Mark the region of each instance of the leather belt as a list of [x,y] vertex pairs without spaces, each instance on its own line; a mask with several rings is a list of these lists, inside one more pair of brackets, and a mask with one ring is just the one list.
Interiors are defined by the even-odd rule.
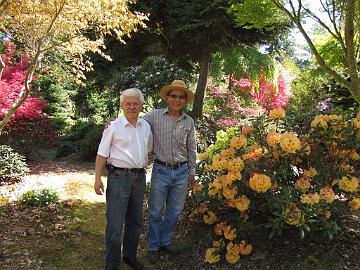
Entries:
[[116,167],[110,164],[107,164],[107,169],[112,172],[115,171],[121,171],[137,173],[145,173],[145,169],[143,168],[122,168]]
[[178,168],[183,165],[187,163],[187,161],[185,161],[177,163],[169,163],[161,161],[157,159],[155,159],[154,162],[164,166],[169,167],[174,169]]

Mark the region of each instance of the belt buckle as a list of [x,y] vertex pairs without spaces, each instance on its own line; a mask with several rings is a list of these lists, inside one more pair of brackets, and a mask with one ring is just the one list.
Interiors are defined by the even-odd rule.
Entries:
[[172,168],[173,169],[174,168],[176,164],[172,163],[166,163],[166,166]]

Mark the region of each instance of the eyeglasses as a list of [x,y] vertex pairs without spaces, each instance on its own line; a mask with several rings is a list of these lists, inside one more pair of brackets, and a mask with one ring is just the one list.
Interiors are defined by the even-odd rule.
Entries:
[[141,103],[133,102],[135,103],[126,102],[128,103],[124,103],[123,106],[124,107],[130,108],[131,107],[136,107],[136,108],[141,106]]
[[168,94],[170,95],[166,95],[174,99],[178,99],[177,98],[181,100],[185,100],[187,98],[186,95],[182,95]]

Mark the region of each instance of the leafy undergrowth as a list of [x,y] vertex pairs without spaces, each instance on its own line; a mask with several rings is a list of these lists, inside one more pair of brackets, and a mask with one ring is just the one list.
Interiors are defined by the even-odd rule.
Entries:
[[[33,170],[34,174],[42,171],[42,175],[58,173],[60,179],[68,179],[64,186],[62,197],[67,198],[58,204],[39,208],[10,204],[0,207],[0,269],[95,269],[104,269],[105,244],[104,240],[105,218],[105,204],[90,195],[92,191],[93,171],[87,168],[74,178],[74,174],[79,168],[63,163],[45,164],[46,168],[39,168]],[[139,258],[145,263],[146,269],[177,269],[181,270],[214,269],[240,269],[244,270],[257,269],[284,269],[288,270],[303,269],[360,269],[360,262],[357,257],[360,252],[360,216],[358,212],[352,215],[338,217],[338,222],[342,229],[341,233],[332,241],[306,239],[301,241],[295,231],[266,242],[268,232],[263,226],[253,226],[250,241],[255,248],[251,255],[244,257],[235,265],[224,264],[212,265],[204,264],[204,253],[208,245],[208,238],[206,225],[196,224],[189,222],[186,210],[180,220],[175,237],[175,242],[182,250],[182,254],[172,258],[162,253],[162,261],[155,265],[150,265],[146,259],[146,244],[145,237],[147,221],[145,209],[145,221],[144,232],[141,236],[139,254]],[[131,268],[123,265],[122,270]]]

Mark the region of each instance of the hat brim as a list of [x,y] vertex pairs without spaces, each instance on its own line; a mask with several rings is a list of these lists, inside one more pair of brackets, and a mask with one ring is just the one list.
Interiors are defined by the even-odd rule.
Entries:
[[191,91],[187,88],[179,86],[175,86],[170,85],[163,87],[160,91],[160,97],[164,100],[166,100],[166,98],[169,92],[173,90],[180,90],[185,92],[187,96],[186,104],[187,104],[193,101],[194,97],[194,95],[192,91]]

